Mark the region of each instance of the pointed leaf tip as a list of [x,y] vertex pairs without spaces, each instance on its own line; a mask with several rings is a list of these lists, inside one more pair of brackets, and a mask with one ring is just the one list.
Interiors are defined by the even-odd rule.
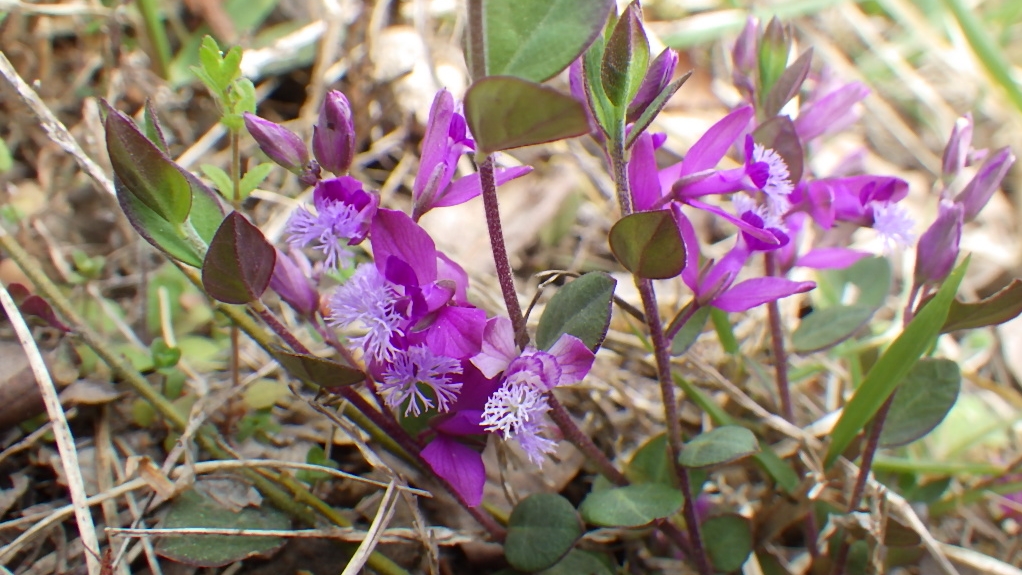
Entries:
[[233,212],[224,219],[211,242],[202,266],[202,285],[210,296],[219,301],[232,304],[244,304],[257,300],[269,285],[276,258],[276,251],[263,235],[261,231],[238,212]]
[[578,101],[549,87],[517,78],[502,76],[493,76],[479,80],[472,85],[465,96],[465,115],[479,151],[487,154],[502,150],[543,143],[586,134],[590,129],[584,108]]
[[615,256],[627,270],[640,277],[648,279],[667,279],[679,275],[684,268],[686,252],[677,223],[670,209],[656,211],[640,212],[625,216],[612,227],[609,238],[611,249]]

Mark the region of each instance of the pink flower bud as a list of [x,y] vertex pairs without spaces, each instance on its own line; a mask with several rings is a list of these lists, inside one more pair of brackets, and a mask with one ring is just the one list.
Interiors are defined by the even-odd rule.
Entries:
[[244,116],[244,122],[247,129],[261,149],[272,161],[288,170],[300,175],[309,165],[309,156],[305,145],[297,135],[286,128],[275,123],[246,112]]
[[1000,149],[985,161],[975,176],[955,198],[954,201],[963,205],[964,209],[964,221],[968,222],[974,219],[991,198],[1000,185],[1015,160],[1014,156],[1009,148],[1005,147]]
[[914,278],[916,285],[930,283],[935,284],[940,282],[948,276],[958,256],[962,230],[964,209],[961,204],[944,201],[940,205],[938,217],[927,231],[923,233],[918,242]]
[[942,162],[942,174],[946,177],[953,177],[966,165],[970,155],[973,127],[973,121],[971,113],[966,113],[963,117],[958,118],[953,129],[943,153]]
[[667,47],[653,61],[649,66],[641,84],[627,111],[628,122],[636,121],[671,81],[679,59],[677,52]]

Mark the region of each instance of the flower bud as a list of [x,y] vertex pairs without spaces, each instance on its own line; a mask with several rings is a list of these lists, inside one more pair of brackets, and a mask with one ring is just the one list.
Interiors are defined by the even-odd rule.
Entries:
[[957,119],[942,156],[942,175],[946,178],[953,178],[967,163],[970,153],[973,130],[973,121],[971,113],[967,113],[962,117]]
[[953,202],[962,204],[964,208],[964,221],[968,222],[974,219],[999,187],[1015,159],[1009,148],[1005,147],[996,152],[985,161],[975,176],[955,198]]
[[757,65],[757,39],[759,32],[758,22],[754,18],[749,18],[745,27],[736,39],[732,52],[732,58],[733,66],[732,79],[735,86],[749,101],[753,101],[755,90],[755,82],[754,77]]
[[253,114],[246,112],[244,116],[244,122],[247,129],[261,149],[272,161],[292,172],[301,175],[308,165],[309,161],[308,151],[299,136],[279,124],[263,119]]
[[307,270],[303,271],[300,265],[278,248],[273,272],[271,276],[269,287],[275,291],[281,298],[302,315],[309,317],[318,309],[319,295],[308,279]]
[[758,50],[758,64],[760,92],[760,98],[769,93],[786,68],[792,41],[791,34],[775,16],[766,27],[760,40]]
[[336,174],[343,174],[347,172],[352,162],[355,146],[355,133],[350,105],[346,97],[340,91],[329,91],[325,98],[318,121],[314,128],[312,146],[314,154],[320,165],[327,170]]
[[937,218],[927,231],[923,233],[918,242],[914,278],[916,285],[922,285],[928,283],[935,284],[940,282],[948,276],[958,256],[963,222],[964,207],[957,203],[942,201]]
[[671,81],[679,59],[677,52],[667,47],[653,61],[649,66],[635,96],[628,107],[627,116],[629,122],[636,121]]

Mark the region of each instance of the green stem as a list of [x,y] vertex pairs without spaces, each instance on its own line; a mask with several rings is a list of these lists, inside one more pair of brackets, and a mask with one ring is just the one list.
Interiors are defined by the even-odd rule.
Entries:
[[165,80],[169,80],[169,73],[172,57],[170,43],[161,20],[158,0],[137,0],[137,5],[143,19],[145,29],[153,50],[152,59],[158,75]]

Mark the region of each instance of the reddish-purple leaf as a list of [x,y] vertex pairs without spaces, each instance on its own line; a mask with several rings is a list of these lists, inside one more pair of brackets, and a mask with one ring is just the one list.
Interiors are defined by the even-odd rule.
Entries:
[[276,250],[265,238],[260,230],[238,212],[233,212],[224,219],[211,242],[202,266],[202,282],[207,294],[219,301],[232,304],[245,304],[258,299],[269,285],[276,258]]
[[613,253],[626,269],[640,277],[650,279],[664,279],[674,277],[680,274],[685,264],[686,252],[678,226],[670,210],[632,213],[618,221],[611,229],[609,239]]
[[364,372],[339,362],[317,356],[292,353],[279,348],[273,354],[279,363],[291,375],[307,384],[329,390],[334,390],[361,382],[365,379]]
[[649,45],[641,22],[641,7],[634,1],[626,9],[618,21],[606,45],[601,66],[601,81],[606,95],[613,105],[619,107],[626,106],[637,92],[645,75],[649,61]]
[[52,327],[66,333],[71,332],[70,328],[61,322],[50,304],[44,299],[38,295],[34,295],[23,285],[19,283],[11,283],[7,288],[9,293],[23,315],[36,316]]
[[1022,280],[1014,279],[1010,284],[993,295],[978,302],[970,303],[964,303],[957,300],[952,302],[948,316],[941,329],[941,333],[948,333],[954,331],[1002,324],[1022,314]]
[[763,146],[774,150],[781,156],[788,168],[790,180],[793,185],[797,185],[801,179],[804,167],[804,151],[792,120],[786,116],[778,116],[770,119],[762,123],[752,134],[755,141]]

